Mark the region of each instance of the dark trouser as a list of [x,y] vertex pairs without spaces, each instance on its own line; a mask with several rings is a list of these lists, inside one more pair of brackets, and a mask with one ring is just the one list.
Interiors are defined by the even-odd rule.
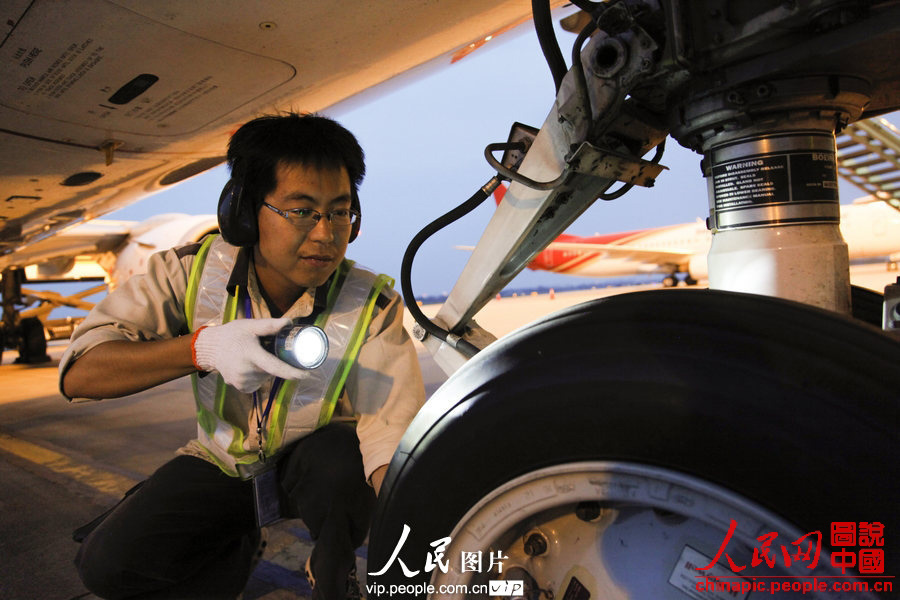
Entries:
[[[84,541],[75,559],[84,584],[92,593],[108,599],[127,598],[234,598],[244,588],[259,539],[251,483],[224,474],[215,465],[194,457],[179,456],[157,470],[136,492],[126,498]],[[374,504],[374,493],[365,481],[358,442],[353,428],[333,423],[320,429],[296,443],[279,462],[279,475],[283,492],[285,517],[303,519],[316,543],[310,562],[317,581],[314,599],[344,599],[347,576],[354,563],[354,549],[364,542]]]

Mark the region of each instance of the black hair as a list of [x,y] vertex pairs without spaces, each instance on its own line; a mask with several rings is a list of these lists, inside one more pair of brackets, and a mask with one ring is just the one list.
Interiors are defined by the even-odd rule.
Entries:
[[358,197],[358,188],[365,175],[364,152],[353,134],[334,120],[317,114],[286,113],[282,115],[274,115],[259,117],[243,125],[233,134],[228,147],[227,157],[232,179],[239,183],[246,198],[256,210],[260,207],[265,197],[277,187],[276,169],[279,163],[299,164],[320,169],[336,169],[345,168],[349,177],[354,197]]

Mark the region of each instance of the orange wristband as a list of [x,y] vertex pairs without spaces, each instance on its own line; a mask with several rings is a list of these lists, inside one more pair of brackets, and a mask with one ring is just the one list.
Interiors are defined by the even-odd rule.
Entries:
[[196,350],[195,345],[197,338],[200,332],[208,326],[201,326],[192,334],[191,343],[191,354],[192,362],[195,368],[199,371],[204,371],[204,369],[197,364]]

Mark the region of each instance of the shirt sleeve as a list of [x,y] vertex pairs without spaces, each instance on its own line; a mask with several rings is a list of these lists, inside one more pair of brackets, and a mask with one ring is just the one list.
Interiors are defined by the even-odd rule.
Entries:
[[[389,463],[405,431],[425,401],[425,391],[416,351],[411,339],[403,326],[403,305],[398,294],[392,290],[387,290],[390,295],[388,305],[376,315],[369,327],[369,336],[359,352],[355,367],[348,378],[346,389],[359,416],[357,428],[365,474],[368,481],[375,470]],[[366,407],[381,407],[370,412]]]
[[71,364],[88,351],[100,344],[111,341],[144,341],[165,339],[188,333],[184,307],[188,276],[194,255],[182,253],[177,248],[152,255],[148,261],[147,273],[131,277],[121,286],[110,293],[93,308],[85,319],[75,330],[59,365],[59,380],[60,392],[65,396],[62,381]]

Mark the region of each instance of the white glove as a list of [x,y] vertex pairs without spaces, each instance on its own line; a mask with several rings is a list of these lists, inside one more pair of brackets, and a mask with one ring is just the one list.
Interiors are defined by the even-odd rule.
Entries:
[[262,348],[259,337],[266,335],[273,335],[290,323],[290,319],[238,319],[225,324],[207,327],[199,331],[194,340],[193,349],[196,365],[205,371],[217,371],[226,383],[245,393],[250,393],[258,389],[267,377],[274,376],[288,380],[301,378],[304,372],[288,364]]

